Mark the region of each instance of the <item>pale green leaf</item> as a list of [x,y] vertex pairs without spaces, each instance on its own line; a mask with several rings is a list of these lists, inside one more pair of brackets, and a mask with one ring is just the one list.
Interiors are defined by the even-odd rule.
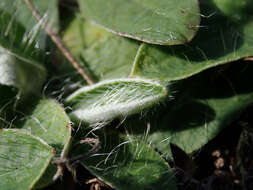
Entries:
[[46,78],[47,73],[45,68],[41,65],[28,59],[26,59],[10,52],[0,47],[0,84],[14,87],[18,89],[22,95],[26,95],[31,93],[35,93],[39,91]]
[[73,119],[84,122],[84,123],[93,124],[102,122],[106,122],[118,117],[125,117],[131,114],[138,113],[144,109],[152,106],[156,104],[166,97],[168,91],[163,86],[158,83],[147,80],[141,79],[118,79],[114,80],[110,80],[101,82],[94,85],[82,88],[78,90],[68,97],[67,96],[66,102],[72,109],[70,115]]

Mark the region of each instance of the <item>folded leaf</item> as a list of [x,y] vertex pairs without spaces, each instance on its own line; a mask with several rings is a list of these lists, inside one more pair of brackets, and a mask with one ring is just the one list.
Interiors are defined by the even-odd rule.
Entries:
[[37,63],[27,59],[18,56],[6,50],[1,48],[1,45],[0,47],[0,84],[14,87],[18,89],[22,95],[27,95],[31,93],[35,93],[39,91],[46,78],[47,73],[45,67]]
[[100,122],[106,122],[118,117],[125,117],[131,114],[138,113],[147,108],[156,104],[166,97],[167,91],[164,87],[157,83],[148,80],[140,79],[118,79],[116,80],[110,80],[101,82],[95,85],[82,88],[78,90],[71,95],[66,99],[66,103],[73,109],[70,115],[73,119],[84,122],[84,123],[93,124]]

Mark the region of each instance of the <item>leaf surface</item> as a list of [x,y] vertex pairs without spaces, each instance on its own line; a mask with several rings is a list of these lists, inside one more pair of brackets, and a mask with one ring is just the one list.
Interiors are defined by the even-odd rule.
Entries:
[[[31,134],[39,137],[49,144],[51,146],[55,148],[57,156],[59,154],[61,158],[65,158],[69,150],[70,143],[71,137],[71,130],[70,121],[68,117],[63,108],[55,101],[51,99],[42,99],[35,107],[32,113],[21,127],[31,132]],[[40,188],[52,182],[53,177],[55,174],[57,169],[55,165],[50,165],[46,171],[44,175],[36,185],[37,189],[39,186]]]
[[89,70],[93,74],[95,78],[99,80],[117,78],[121,78],[128,77],[131,72],[132,67],[139,45],[139,43],[135,41],[115,35],[94,24],[93,24],[88,21],[81,18],[80,15],[77,15],[67,28],[64,33],[63,38],[67,45],[79,59]]
[[18,130],[6,129],[0,130],[0,190],[28,190],[32,189],[34,185],[39,179],[49,164],[54,154],[54,149],[49,146],[43,141],[39,138],[31,135],[27,133],[22,132]]
[[23,129],[27,129],[32,134],[41,138],[45,141],[51,146],[55,148],[57,153],[61,153],[62,149],[64,148],[65,144],[69,142],[71,134],[70,120],[65,112],[64,108],[54,100],[50,99],[42,99],[36,106],[33,111],[31,115],[30,114],[22,127]]
[[[236,62],[229,67],[219,67],[202,73],[188,79],[176,82],[171,88],[175,91],[173,100],[169,101],[166,107],[156,113],[158,114],[152,117],[147,121],[143,119],[139,121],[135,118],[127,124],[129,130],[132,134],[142,138],[144,136],[151,144],[165,155],[170,157],[170,143],[176,144],[186,152],[191,153],[199,149],[213,138],[225,127],[235,120],[238,116],[247,106],[253,102],[253,89],[247,82],[253,80],[252,76],[253,68],[251,63],[240,63]],[[148,135],[144,135],[148,130]]]
[[253,7],[251,2],[245,7],[249,8],[243,12],[239,9],[237,12],[241,19],[239,20],[235,20],[225,14],[223,9],[218,8],[219,4],[215,4],[210,0],[205,1],[200,1],[200,6],[202,15],[206,15],[202,20],[199,32],[189,44],[169,47],[147,45],[143,49],[132,73],[132,76],[136,76],[165,81],[173,81],[187,78],[209,68],[224,64],[253,55],[252,53],[253,43],[253,15],[252,13]]
[[158,153],[153,150],[150,146],[146,144],[142,141],[138,141],[127,136],[123,137],[119,137],[117,133],[110,132],[105,138],[101,137],[101,145],[102,147],[99,152],[95,154],[91,157],[81,162],[86,168],[98,177],[114,188],[119,190],[138,189],[142,190],[155,189],[167,189],[176,190],[177,188],[171,168],[168,165],[161,157]]
[[153,0],[131,0],[127,1],[123,0],[80,0],[79,2],[82,14],[87,18],[102,26],[108,30],[120,35],[155,44],[167,45],[182,44],[191,40],[197,31],[200,19],[198,3],[196,0],[179,1],[167,0],[161,0],[157,1]]
[[39,91],[40,90],[42,85],[46,78],[47,73],[45,67],[37,63],[27,59],[22,58],[12,54],[12,53],[5,50],[0,47],[0,84],[3,85],[11,86],[17,88],[22,95],[27,95],[31,93],[35,93]]

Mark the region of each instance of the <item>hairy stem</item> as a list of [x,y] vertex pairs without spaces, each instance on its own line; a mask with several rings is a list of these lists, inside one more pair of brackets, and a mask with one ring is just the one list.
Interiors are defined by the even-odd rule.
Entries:
[[44,29],[62,53],[68,60],[72,65],[79,73],[83,78],[89,85],[94,84],[93,80],[91,78],[87,72],[81,67],[76,59],[71,52],[64,44],[62,40],[59,35],[52,31],[51,29],[46,22],[44,22],[39,12],[33,5],[30,0],[24,0],[27,5],[31,10],[33,14],[33,15],[41,24]]

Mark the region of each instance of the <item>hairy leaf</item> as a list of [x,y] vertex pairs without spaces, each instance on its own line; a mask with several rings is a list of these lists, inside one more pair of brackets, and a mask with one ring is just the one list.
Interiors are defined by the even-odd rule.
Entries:
[[99,152],[95,154],[89,158],[81,162],[86,168],[98,177],[114,188],[121,190],[137,189],[141,190],[158,189],[165,189],[176,190],[178,186],[176,186],[171,168],[168,165],[161,157],[158,153],[153,150],[150,146],[146,144],[142,141],[138,141],[127,136],[123,137],[119,137],[117,133],[111,131],[105,138],[101,137],[101,145],[102,147]]
[[27,120],[25,122],[22,126],[23,129],[27,129],[32,134],[41,138],[45,141],[51,146],[55,148],[57,153],[60,154],[63,149],[66,143],[68,143],[70,139],[71,133],[70,121],[63,108],[62,106],[55,101],[51,99],[42,99],[36,106],[33,111],[31,115],[27,116]]
[[[71,135],[71,130],[70,121],[63,108],[57,103],[53,100],[49,99],[43,99],[38,103],[34,109],[32,114],[30,115],[22,126],[22,129],[26,129],[31,132],[31,134],[39,137],[49,144],[51,146],[55,148],[57,154],[62,158],[66,157],[69,150],[70,141]],[[46,172],[39,182],[35,187],[42,187],[52,182],[53,177],[55,174],[57,169],[56,166],[50,165]]]
[[22,95],[26,95],[30,93],[36,93],[41,87],[46,78],[46,72],[45,68],[41,65],[28,59],[23,58],[11,53],[0,47],[0,84],[14,87],[18,89]]
[[227,63],[246,57],[253,55],[252,53],[253,43],[253,8],[252,3],[247,6],[250,11],[240,12],[242,11],[237,12],[240,16],[241,20],[235,21],[226,15],[220,10],[217,7],[211,0],[206,0],[204,1],[200,1],[201,13],[206,16],[202,18],[200,30],[192,42],[186,45],[169,47],[153,46],[147,46],[143,48],[132,74],[134,76],[139,76],[147,78],[169,81],[177,80],[187,78],[208,68]]
[[49,146],[42,140],[27,133],[22,132],[18,130],[6,129],[0,130],[0,190],[28,190],[32,189],[35,183],[37,182],[48,166],[54,154],[54,149]]
[[140,79],[118,79],[116,80],[112,80],[104,81],[92,86],[82,88],[78,90],[71,95],[66,99],[66,103],[71,106],[72,110],[70,116],[75,119],[89,124],[93,124],[101,122],[106,122],[118,117],[125,117],[128,115],[140,112],[144,109],[148,107],[152,106],[160,101],[166,97],[167,91],[164,87],[157,83],[148,80]]
[[131,0],[127,1],[123,0],[79,0],[80,3],[82,14],[87,18],[102,26],[108,30],[120,35],[143,41],[150,43],[166,45],[181,44],[185,43],[191,40],[197,31],[200,19],[198,3],[197,0],[178,1],[168,0],[161,0],[157,1],[153,0]]

